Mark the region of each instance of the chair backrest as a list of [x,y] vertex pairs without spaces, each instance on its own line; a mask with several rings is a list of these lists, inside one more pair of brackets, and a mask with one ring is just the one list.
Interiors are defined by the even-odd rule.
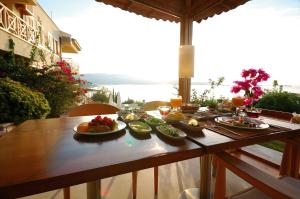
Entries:
[[115,113],[120,110],[118,108],[108,104],[104,104],[95,103],[91,104],[85,104],[75,107],[71,110],[69,111],[68,115],[69,117],[82,116],[92,115],[107,114],[115,114]]
[[148,111],[155,110],[160,106],[170,106],[170,103],[165,101],[149,101],[151,102],[146,102],[142,107],[141,109],[144,111]]
[[286,120],[290,120],[292,118],[292,114],[291,113],[278,111],[272,110],[263,109],[262,111],[262,115],[263,115],[276,118]]
[[[300,191],[300,181],[297,179],[289,177],[282,178],[282,180],[276,178],[264,172],[256,167],[249,164],[240,159],[225,152],[217,152],[214,157],[217,162],[217,169],[216,174],[217,172],[215,187],[215,198],[225,198],[225,191],[224,187],[226,180],[225,167],[252,185],[257,188],[262,192],[273,198],[298,198]],[[224,193],[218,193],[220,189]],[[257,198],[262,198],[260,197],[254,197]]]

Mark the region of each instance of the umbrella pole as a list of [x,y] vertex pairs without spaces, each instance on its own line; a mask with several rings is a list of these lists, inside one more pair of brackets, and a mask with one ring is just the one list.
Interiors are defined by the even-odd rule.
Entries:
[[[180,45],[192,45],[192,39],[193,23],[193,19],[187,15],[183,17],[182,18],[180,24]],[[188,103],[190,102],[191,84],[191,78],[179,78],[179,95],[183,96],[182,97],[183,103]]]

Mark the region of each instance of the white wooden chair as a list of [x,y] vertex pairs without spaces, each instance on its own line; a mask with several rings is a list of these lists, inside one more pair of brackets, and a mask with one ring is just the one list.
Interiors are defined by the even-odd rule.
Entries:
[[[94,104],[85,104],[75,107],[69,111],[68,115],[69,117],[82,116],[94,115],[109,114],[115,114],[115,113],[120,110],[116,107],[108,104],[92,103]],[[137,178],[134,176],[134,172],[132,175],[132,184],[135,189],[133,187],[133,195],[135,198],[136,194],[136,182]],[[69,199],[70,197],[70,188],[68,187],[66,188],[64,188],[64,193],[68,194],[69,198],[63,198],[65,199]],[[100,187],[99,188],[101,193],[101,181],[100,183]]]

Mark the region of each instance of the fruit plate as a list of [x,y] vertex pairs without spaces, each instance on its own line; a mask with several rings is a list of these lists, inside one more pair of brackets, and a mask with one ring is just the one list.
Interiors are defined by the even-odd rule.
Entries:
[[123,122],[119,120],[115,121],[118,123],[117,129],[116,127],[115,129],[111,131],[101,132],[78,132],[77,129],[78,125],[76,125],[73,129],[77,134],[84,135],[90,135],[94,136],[99,135],[104,135],[116,133],[126,128],[126,124]]
[[261,130],[269,128],[269,125],[260,120],[250,118],[246,117],[244,123],[239,123],[238,120],[232,117],[228,116],[223,116],[221,117],[216,117],[215,120],[217,123],[228,126],[236,128],[244,129],[257,130]]
[[165,124],[163,125],[157,126],[156,128],[158,132],[159,132],[166,137],[174,140],[179,140],[186,139],[184,138],[188,135],[182,131],[181,130],[174,127],[171,125]]
[[139,121],[134,121],[132,122],[131,122],[127,125],[131,128],[130,129],[139,134],[149,134],[152,130],[152,128],[146,123]]

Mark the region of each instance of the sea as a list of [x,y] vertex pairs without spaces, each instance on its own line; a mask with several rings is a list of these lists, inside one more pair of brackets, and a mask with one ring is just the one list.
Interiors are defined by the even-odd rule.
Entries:
[[[178,91],[178,86],[170,84],[115,84],[113,85],[98,85],[92,89],[96,89],[94,90],[100,89],[104,87],[110,91],[119,92],[121,97],[121,101],[123,102],[128,99],[132,99],[136,101],[154,101],[158,100],[163,101],[169,101],[173,97],[177,95]],[[221,97],[230,98],[235,95],[230,92],[232,85],[222,85],[215,88],[209,95],[217,98]],[[285,85],[282,90],[300,94],[300,85],[296,86],[297,85]],[[196,91],[199,96],[204,90],[209,89],[209,85],[194,85],[192,84],[191,88]],[[273,86],[261,86],[265,89],[271,89]],[[88,94],[92,96],[92,93]]]

